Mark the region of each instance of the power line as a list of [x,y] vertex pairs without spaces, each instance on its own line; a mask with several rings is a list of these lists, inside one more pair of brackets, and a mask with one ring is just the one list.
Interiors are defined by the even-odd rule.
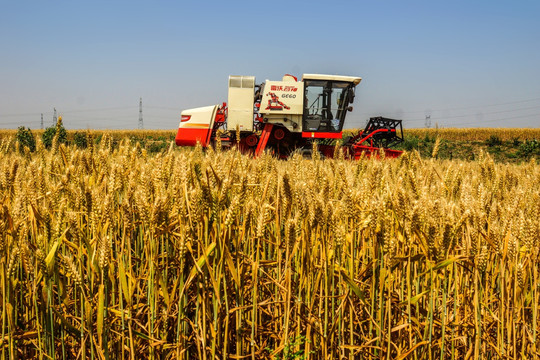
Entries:
[[154,109],[165,110],[176,111],[180,111],[183,109],[179,108],[162,107],[158,106],[145,106],[146,109]]
[[134,109],[137,107],[133,106],[130,106],[126,107],[115,107],[101,108],[91,109],[73,110],[63,111],[64,115],[66,113],[76,113],[95,112],[104,111],[115,110],[119,110]]
[[[495,120],[493,119],[477,120],[473,122],[459,123],[451,123],[452,125],[463,124],[474,124],[487,123],[497,121],[508,120],[532,117],[540,117],[540,113],[533,113],[535,114],[530,114],[508,117],[506,117]],[[453,119],[455,117],[444,117],[440,118],[436,118],[432,119],[438,122],[449,120]],[[424,120],[419,119],[407,120],[405,118],[404,122],[408,123],[406,124],[413,123],[417,123]]]
[[[88,109],[72,110],[62,111],[63,114],[94,112],[114,110],[119,110],[134,109],[137,107],[135,106],[130,106],[128,107],[114,107],[100,108]],[[36,116],[41,114],[42,113],[36,112],[32,113],[18,113],[4,114],[0,114],[0,117],[8,117],[29,116]],[[45,112],[42,114],[48,115],[55,113],[53,112],[55,111],[51,112]]]
[[[462,107],[454,107],[450,108],[440,109],[431,110],[431,112],[440,111],[447,111],[462,110],[492,107],[530,102],[533,101],[540,101],[540,97],[535,98],[527,99],[508,102],[498,103],[486,105],[481,105]],[[63,114],[72,113],[97,112],[101,111],[118,110],[134,109],[136,106],[124,106],[120,107],[110,107],[86,109],[73,109],[62,111]],[[29,113],[16,113],[0,114],[0,117],[32,116],[36,116],[42,114],[38,112],[31,112]],[[180,111],[182,108],[176,108],[160,106],[146,106],[147,109],[154,109],[176,111]],[[421,110],[417,111],[412,111],[400,112],[404,114],[425,113],[425,110]],[[51,112],[44,112],[43,114],[47,115],[51,114]],[[533,107],[523,108],[524,109],[529,109]]]
[[[446,124],[451,126],[458,125],[480,125],[486,123],[505,121],[517,119],[528,118],[538,117],[540,120],[540,113],[536,113],[534,114],[522,115],[518,116],[506,117],[495,119],[480,120],[464,122],[452,123]],[[408,124],[420,121],[421,120],[403,120]],[[435,119],[439,121],[449,120],[446,118],[438,118],[440,119]],[[444,122],[442,125],[445,126]]]
[[30,124],[40,124],[40,120],[27,120],[29,121],[25,121],[9,122],[0,122],[0,125],[13,125]]
[[[482,115],[489,115],[494,114],[514,112],[521,111],[536,109],[540,109],[540,105],[536,105],[538,106],[533,106],[521,108],[515,108],[506,110],[502,110],[487,112],[481,112]],[[464,117],[475,116],[479,113],[477,112],[458,115],[452,115],[441,117],[433,117],[432,115],[432,111],[430,111],[432,120],[456,118],[460,118]],[[416,119],[407,120],[417,122],[425,121],[425,119],[420,119]],[[434,110],[437,111],[446,111],[444,110]]]
[[124,115],[122,116],[114,116],[94,117],[74,117],[70,116],[64,120],[68,123],[71,123],[75,121],[114,121],[117,119],[133,119],[133,115]]
[[[532,107],[524,108],[505,110],[491,112],[481,113],[483,115],[488,115],[504,113],[527,110],[535,109],[539,109],[540,107],[540,106],[536,106]],[[460,118],[472,116],[476,116],[478,114],[472,114],[468,114],[458,115],[446,116],[442,118],[435,118],[436,120],[441,119],[447,119]],[[416,119],[414,120],[409,120],[412,121],[423,121],[420,119]]]
[[[536,101],[540,101],[540,98],[531,98],[533,99],[520,100],[516,101],[499,103],[486,105],[469,106],[465,107],[456,107],[443,109],[439,109],[431,110],[432,112],[435,111],[445,111],[464,110],[473,109],[484,108],[500,106],[506,105],[510,105],[529,102]],[[408,111],[402,113],[404,114],[425,113],[425,109],[420,111]]]
[[540,113],[536,113],[538,114],[524,115],[520,116],[508,117],[497,119],[493,119],[480,121],[472,122],[456,123],[451,125],[476,125],[480,123],[487,123],[503,121],[518,119],[532,117],[538,117],[540,120]]
[[139,129],[143,129],[144,128],[143,123],[142,103],[142,97],[140,98],[139,109],[139,114],[138,127]]
[[48,115],[52,114],[52,112],[48,112],[42,113],[37,112],[35,113],[25,113],[7,114],[0,114],[0,117],[11,117],[28,116],[36,116],[41,114],[45,114]]

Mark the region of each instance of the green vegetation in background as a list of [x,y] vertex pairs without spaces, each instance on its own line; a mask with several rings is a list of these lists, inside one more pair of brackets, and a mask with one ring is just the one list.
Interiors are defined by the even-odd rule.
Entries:
[[[498,162],[519,162],[528,160],[533,157],[540,157],[540,145],[539,141],[535,139],[522,141],[517,139],[503,141],[497,135],[493,135],[484,141],[447,140],[443,138],[439,138],[439,148],[436,156],[441,159],[446,159],[475,160],[481,151],[487,152]],[[415,135],[405,135],[403,143],[396,146],[395,149],[408,151],[417,150],[422,157],[431,157],[436,143],[437,137],[426,133],[424,137],[420,137]]]
[[24,150],[26,146],[28,148],[30,152],[34,152],[36,149],[36,144],[34,136],[32,133],[30,129],[23,126],[22,126],[17,129],[16,139],[19,145],[19,149],[22,153]]
[[[418,150],[422,157],[431,157],[437,137],[440,139],[437,157],[443,159],[453,159],[474,160],[481,151],[490,153],[496,162],[521,162],[540,157],[540,129],[492,129],[404,129],[404,142],[394,148],[407,151]],[[150,153],[158,153],[166,150],[175,138],[176,130],[66,130],[62,125],[59,142],[75,145],[80,148],[86,148],[90,133],[94,144],[99,145],[104,134],[111,137],[111,145],[115,149],[123,139],[129,138],[132,144],[139,144],[140,148]],[[49,147],[56,132],[56,127],[51,127],[45,130],[31,130],[24,127],[25,134],[20,129],[20,136],[13,130],[0,130],[0,139],[16,136],[20,147],[28,146],[31,152],[33,148],[26,143],[21,142],[21,135],[31,141],[29,135],[41,137],[45,146]],[[358,130],[344,130],[343,139],[358,133]]]
[[67,137],[67,132],[62,123],[61,119],[59,119],[56,125],[47,128],[42,135],[42,141],[45,147],[49,148],[52,146],[55,136],[57,136],[57,141],[60,143],[68,144]]

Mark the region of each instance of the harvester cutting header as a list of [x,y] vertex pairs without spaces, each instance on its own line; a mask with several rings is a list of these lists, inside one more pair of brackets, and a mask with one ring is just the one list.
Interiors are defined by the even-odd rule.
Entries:
[[[342,131],[347,113],[353,110],[352,105],[355,95],[355,88],[361,81],[360,77],[314,74],[304,74],[300,82],[296,77],[286,74],[281,81],[268,81],[256,85],[254,76],[229,76],[228,103],[186,110],[182,111],[178,132],[175,140],[178,146],[194,146],[198,143],[205,147],[214,145],[218,137],[223,147],[236,146],[243,152],[258,156],[267,149],[281,158],[286,158],[295,151],[299,150],[304,154],[309,154],[313,147],[312,142],[317,141],[319,151],[326,157],[333,157],[336,140],[343,137]],[[345,157],[357,159],[364,153],[368,156],[374,153],[378,154],[382,151],[389,157],[398,157],[403,152],[389,148],[403,140],[402,121],[375,116],[370,119],[365,129],[356,135],[342,141]]]

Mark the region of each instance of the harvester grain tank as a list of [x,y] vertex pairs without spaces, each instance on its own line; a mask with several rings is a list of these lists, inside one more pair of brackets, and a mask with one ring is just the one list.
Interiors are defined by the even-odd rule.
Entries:
[[[355,88],[361,81],[361,77],[315,74],[304,74],[300,82],[296,77],[287,74],[279,81],[267,81],[257,85],[254,76],[229,76],[228,93],[228,103],[214,105],[182,111],[178,132],[175,140],[178,146],[195,146],[198,142],[203,147],[213,146],[219,139],[223,147],[235,146],[243,152],[258,156],[265,151],[270,151],[281,158],[286,158],[296,151],[308,154],[313,147],[313,142],[317,142],[319,151],[326,157],[333,157],[338,140],[343,138],[343,129],[347,113],[353,110],[352,106],[355,96]],[[403,140],[402,121],[380,117],[370,118],[365,129],[357,134],[342,141],[343,153],[349,158],[358,159],[363,153],[368,156],[384,152],[387,157],[398,157],[403,152],[389,149]]]

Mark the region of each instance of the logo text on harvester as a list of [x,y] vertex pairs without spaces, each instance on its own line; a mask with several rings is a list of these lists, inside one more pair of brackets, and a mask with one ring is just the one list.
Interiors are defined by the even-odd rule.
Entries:
[[271,88],[272,91],[290,91],[295,92],[299,89],[297,87],[293,86],[286,86],[272,85]]

